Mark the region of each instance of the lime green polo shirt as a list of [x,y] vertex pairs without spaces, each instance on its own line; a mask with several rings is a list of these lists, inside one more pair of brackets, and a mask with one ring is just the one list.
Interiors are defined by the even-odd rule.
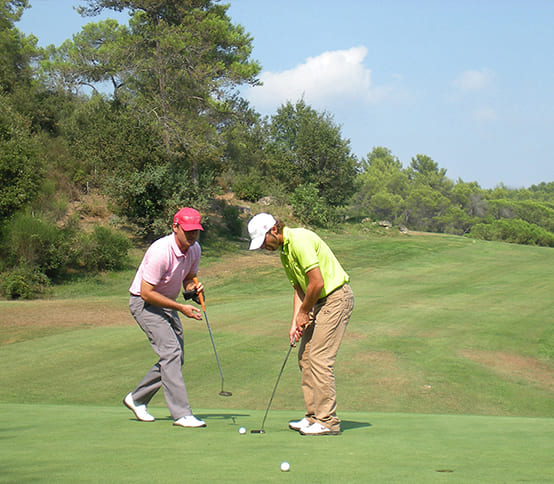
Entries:
[[281,261],[287,276],[291,284],[300,286],[305,294],[309,280],[306,273],[318,266],[323,277],[324,285],[320,297],[325,297],[336,289],[349,281],[349,276],[344,270],[327,244],[315,233],[306,229],[300,228],[292,229],[284,226],[283,233],[283,244],[280,254]]

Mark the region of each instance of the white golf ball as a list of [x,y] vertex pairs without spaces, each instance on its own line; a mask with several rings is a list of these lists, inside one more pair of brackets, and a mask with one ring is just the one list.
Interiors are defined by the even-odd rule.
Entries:
[[245,427],[240,427],[238,430],[239,434],[245,434],[246,432],[246,431]]
[[280,467],[281,471],[286,472],[290,470],[290,464],[287,462],[285,461],[281,463]]

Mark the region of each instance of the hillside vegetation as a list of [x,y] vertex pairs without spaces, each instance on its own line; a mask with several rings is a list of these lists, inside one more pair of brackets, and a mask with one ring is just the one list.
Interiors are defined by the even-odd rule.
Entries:
[[[262,117],[240,95],[242,86],[257,86],[262,66],[250,58],[255,41],[242,26],[233,24],[224,5],[214,1],[191,2],[127,0],[84,0],[77,11],[86,15],[112,9],[130,13],[128,26],[113,20],[87,23],[82,30],[59,46],[39,47],[35,36],[26,36],[15,27],[30,0],[10,0],[0,3],[0,43],[2,54],[0,85],[0,297],[26,300],[50,294],[52,286],[78,275],[122,268],[131,247],[165,234],[175,211],[190,204],[202,212],[211,238],[234,239],[244,234],[244,217],[224,197],[232,194],[242,202],[265,202],[256,208],[282,211],[296,223],[329,229],[347,221],[382,222],[403,229],[470,236],[477,239],[554,247],[554,181],[547,180],[531,187],[505,187],[500,177],[497,187],[484,189],[476,181],[450,180],[440,161],[417,152],[404,167],[391,148],[373,145],[368,132],[367,156],[355,157],[331,113],[317,111],[301,99],[281,105],[272,116]],[[97,227],[83,223],[97,216],[103,222]]]

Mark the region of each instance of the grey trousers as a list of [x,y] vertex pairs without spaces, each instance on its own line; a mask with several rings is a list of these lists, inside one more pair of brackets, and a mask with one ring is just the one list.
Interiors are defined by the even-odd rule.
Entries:
[[141,297],[131,295],[129,303],[130,312],[148,338],[155,353],[159,356],[159,360],[148,372],[132,393],[133,399],[137,404],[148,404],[157,391],[162,387],[168,408],[173,419],[175,420],[192,414],[182,373],[182,366],[184,361],[183,338],[182,326],[177,311],[162,308],[146,303]]

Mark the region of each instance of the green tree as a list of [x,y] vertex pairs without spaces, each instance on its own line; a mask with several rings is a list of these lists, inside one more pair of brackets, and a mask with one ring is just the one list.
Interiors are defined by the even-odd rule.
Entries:
[[118,98],[119,90],[124,84],[125,79],[133,72],[132,60],[126,53],[126,46],[129,41],[129,32],[126,26],[119,25],[116,20],[108,19],[97,23],[90,23],[84,26],[80,32],[74,35],[71,40],[67,40],[59,47],[49,46],[46,53],[46,57],[41,64],[44,75],[45,82],[52,87],[58,86],[76,93],[84,86],[91,88],[93,92],[98,93],[97,86],[101,83],[110,82],[113,89],[114,98]]
[[158,134],[151,125],[142,122],[123,106],[116,102],[111,102],[100,96],[94,96],[87,101],[76,103],[73,111],[60,124],[64,139],[70,150],[73,163],[65,168],[73,181],[83,189],[87,187],[107,187],[107,191],[113,195],[113,186],[107,183],[115,177],[126,177],[131,173],[140,172],[148,167],[166,164],[164,147]]
[[239,98],[233,98],[229,103],[229,108],[234,113],[223,128],[222,132],[224,140],[223,161],[223,170],[220,183],[225,188],[231,187],[237,197],[254,202],[263,196],[269,194],[271,184],[267,182],[268,170],[264,148],[267,136],[267,125],[255,111],[249,106],[247,101]]
[[334,124],[332,117],[327,113],[319,113],[309,106],[301,99],[294,105],[290,102],[281,106],[271,120],[269,127],[269,139],[266,149],[272,175],[292,192],[301,185],[313,184],[317,189],[319,195],[330,207],[336,207],[344,204],[354,192],[354,183],[358,161],[351,153],[348,140],[342,139],[340,127]]
[[496,219],[520,219],[532,224],[535,224],[551,232],[554,232],[554,209],[547,204],[530,200],[520,201],[514,200],[498,199],[498,200],[488,200],[489,209],[488,213]]
[[125,8],[131,14],[130,25],[130,34],[120,46],[131,61],[125,64],[135,66],[134,71],[126,74],[123,88],[125,100],[142,119],[156,126],[162,137],[168,160],[176,160],[188,168],[193,179],[197,181],[199,169],[217,169],[221,152],[221,141],[217,127],[227,115],[225,99],[243,83],[255,84],[260,67],[257,63],[249,60],[252,48],[250,36],[246,34],[242,26],[232,24],[226,13],[229,5],[218,5],[212,1],[128,0],[88,0],[88,7],[80,9],[84,13],[95,14],[107,8],[121,11]]
[[22,208],[33,199],[38,193],[43,176],[43,172],[39,159],[39,151],[36,137],[34,137],[29,128],[30,122],[15,111],[4,96],[0,95],[0,220],[4,220],[10,217],[18,210]]
[[549,202],[554,208],[554,181],[550,182],[542,182],[537,185],[532,185],[528,191],[530,195],[529,198],[538,201]]
[[357,190],[353,200],[355,211],[364,217],[368,216],[378,219],[387,219],[393,222],[398,221],[403,209],[404,199],[408,193],[409,185],[409,177],[398,158],[394,157],[389,149],[382,147],[375,147],[361,163],[361,171],[357,177]]
[[404,202],[400,195],[394,194],[386,190],[382,190],[373,195],[369,201],[369,214],[377,219],[384,220],[389,220],[392,222],[399,221],[404,209]]
[[[212,1],[130,0],[89,0],[78,10],[85,15],[95,15],[106,9],[129,12],[129,27],[122,27],[112,20],[85,26],[81,32],[57,49],[51,50],[44,71],[51,76],[50,85],[60,85],[59,80],[67,87],[87,85],[96,87],[99,82],[110,81],[114,87],[111,112],[103,103],[91,98],[91,108],[82,109],[67,132],[79,158],[89,160],[78,164],[84,168],[82,178],[96,182],[105,178],[106,170],[113,181],[108,188],[122,206],[127,206],[135,198],[140,209],[126,211],[137,223],[144,221],[147,232],[167,223],[166,214],[193,194],[203,199],[215,190],[215,178],[223,172],[225,134],[234,120],[233,108],[238,97],[238,87],[243,84],[256,84],[260,66],[249,59],[253,41],[241,25],[234,25],[226,13],[229,6]],[[94,115],[88,120],[82,116],[88,109]],[[154,212],[158,212],[158,220],[153,220]],[[147,200],[148,196],[163,198]]]
[[439,192],[427,185],[421,185],[413,188],[407,198],[406,201],[405,224],[409,227],[414,229],[426,231],[440,231],[440,217],[444,216],[448,211],[451,205],[450,201]]
[[454,186],[450,195],[450,198],[454,206],[459,208],[467,213],[468,216],[473,217],[484,217],[487,213],[487,203],[484,197],[484,192],[476,182],[466,183],[459,179],[458,181]]
[[438,164],[428,156],[419,154],[412,158],[408,172],[411,181],[417,185],[426,185],[446,196],[448,197],[453,187],[453,182],[446,177],[447,170],[443,168],[439,168]]
[[36,43],[36,38],[32,36],[27,37],[16,29],[14,25],[21,17],[25,8],[28,8],[29,4],[27,0],[2,0],[0,3],[0,93],[13,93],[16,89],[18,85],[23,83],[27,85],[30,81],[33,73],[30,64],[37,54]]

